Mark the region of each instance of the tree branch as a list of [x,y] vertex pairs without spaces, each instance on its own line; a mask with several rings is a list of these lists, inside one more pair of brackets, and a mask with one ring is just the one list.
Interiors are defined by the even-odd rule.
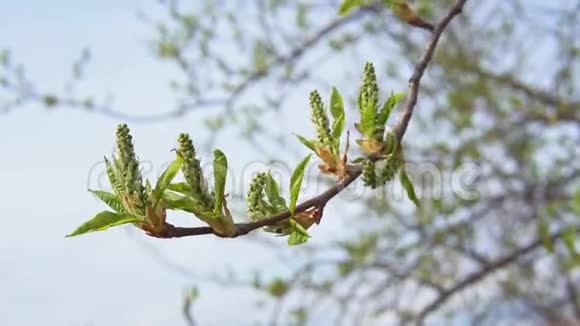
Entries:
[[[310,49],[318,44],[328,36],[348,24],[359,19],[370,11],[361,9],[354,14],[333,19],[284,55],[276,56],[265,70],[254,72],[244,78],[241,82],[228,96],[218,97],[200,97],[180,103],[173,110],[147,115],[133,114],[115,110],[112,103],[94,103],[87,107],[86,99],[73,97],[69,94],[55,94],[48,92],[37,91],[38,87],[26,79],[24,85],[18,85],[5,78],[0,85],[0,90],[4,90],[10,94],[14,94],[15,100],[0,106],[0,114],[6,114],[12,111],[17,107],[25,103],[37,103],[44,104],[45,98],[53,97],[58,101],[54,105],[58,105],[64,108],[84,110],[89,113],[102,115],[110,118],[139,123],[150,123],[179,118],[195,109],[213,108],[222,106],[229,110],[240,96],[256,83],[269,76],[270,72],[277,67],[294,62],[299,59]],[[186,59],[181,57],[181,53],[178,53],[176,59],[181,67],[188,67]],[[14,67],[5,64],[6,74],[15,74]]]
[[[313,207],[322,208],[329,201],[337,195],[359,177],[362,171],[359,166],[350,166],[350,171],[348,176],[324,192],[296,206],[295,213],[303,212]],[[252,231],[262,227],[275,224],[289,218],[291,215],[290,211],[286,210],[255,222],[236,224],[237,232],[233,235],[229,237],[233,238],[247,234]],[[191,228],[177,227],[168,224],[167,233],[160,235],[161,238],[170,238],[191,236],[207,234],[213,234],[218,236],[222,236],[214,231],[211,227],[195,227]]]
[[[246,90],[254,84],[267,77],[272,70],[283,65],[290,64],[300,58],[309,49],[316,45],[328,35],[339,29],[341,27],[361,17],[364,12],[363,10],[359,10],[354,14],[337,18],[331,21],[315,33],[309,38],[305,40],[298,46],[293,49],[287,54],[278,56],[262,70],[253,72],[243,80],[223,102],[226,110],[231,110],[234,103]],[[190,105],[183,105],[183,109],[186,110]]]
[[[543,245],[544,241],[541,239],[536,239],[530,243],[488,264],[478,271],[471,274],[464,279],[444,291],[431,302],[422,309],[418,316],[418,323],[421,324],[429,314],[436,310],[454,296],[463,290],[477,283],[493,273],[504,267],[513,263],[523,256],[537,249]],[[565,229],[553,234],[549,237],[551,242],[563,236],[566,231]]]
[[461,13],[464,5],[467,0],[458,0],[450,11],[435,27],[431,38],[427,44],[421,58],[415,68],[408,85],[408,93],[403,112],[395,128],[395,131],[398,141],[401,142],[413,113],[418,97],[418,93],[421,79],[428,65],[432,58],[434,51],[443,32],[453,18]]
[[[464,5],[467,0],[458,0],[445,17],[436,25],[420,59],[409,81],[409,93],[407,97],[401,118],[395,128],[398,141],[401,142],[410,120],[415,106],[417,102],[418,92],[421,79],[433,55],[434,51],[443,32],[453,18],[461,13]],[[334,186],[317,196],[303,202],[296,207],[295,213],[303,212],[313,207],[322,208],[333,198],[358,178],[362,174],[361,166],[349,165],[347,169],[347,174],[345,178],[337,182]],[[237,232],[227,237],[233,238],[247,234],[252,231],[262,227],[275,224],[289,218],[292,214],[288,211],[283,211],[255,222],[247,223],[240,223],[236,224]],[[166,232],[154,236],[161,238],[172,238],[211,234],[224,237],[216,232],[210,227],[177,227],[167,223],[166,228]],[[312,39],[318,41],[326,33],[320,33]],[[300,54],[300,51],[291,55],[290,58]]]

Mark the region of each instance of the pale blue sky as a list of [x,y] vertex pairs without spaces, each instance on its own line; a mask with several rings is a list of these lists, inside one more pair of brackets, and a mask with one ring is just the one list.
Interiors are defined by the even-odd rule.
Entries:
[[[88,175],[91,168],[111,152],[116,121],[108,117],[65,109],[48,112],[39,105],[27,105],[9,114],[0,116],[0,179],[3,185],[0,190],[1,221],[0,256],[0,325],[183,325],[180,312],[182,291],[197,280],[184,277],[156,263],[135,240],[146,241],[175,261],[203,274],[229,264],[243,263],[248,266],[267,254],[257,254],[254,260],[239,254],[248,245],[241,241],[219,241],[212,236],[168,241],[149,239],[141,235],[128,236],[126,227],[66,240],[63,236],[95,213],[106,208],[86,192]],[[2,1],[0,12],[0,46],[11,49],[15,61],[25,63],[31,79],[48,89],[62,87],[69,74],[71,64],[84,47],[90,47],[94,53],[83,88],[100,95],[111,89],[116,93],[116,108],[125,112],[154,113],[172,109],[172,98],[166,87],[168,78],[173,71],[169,65],[160,63],[148,53],[144,45],[150,30],[135,17],[137,9],[159,8],[149,1],[64,1]],[[171,149],[179,132],[188,132],[195,138],[205,138],[198,114],[192,114],[181,120],[173,120],[158,124],[131,124],[140,158],[162,164],[172,159]],[[240,303],[235,291],[220,296],[221,290],[203,289],[204,299],[196,310],[199,319],[210,325],[232,322],[245,306]],[[219,145],[236,163],[249,160],[243,144],[232,146],[223,140]],[[215,314],[217,299],[233,314]]]
[[[183,290],[201,282],[195,275],[203,275],[235,265],[238,270],[250,272],[253,267],[267,264],[269,276],[283,276],[289,272],[285,265],[273,264],[273,255],[250,241],[237,239],[228,241],[209,236],[174,240],[152,239],[123,227],[70,239],[63,236],[94,214],[106,208],[86,191],[88,184],[96,189],[93,167],[102,168],[102,156],[111,154],[115,125],[121,121],[105,116],[64,108],[48,111],[41,105],[26,105],[0,117],[0,176],[3,186],[0,190],[1,229],[0,248],[0,325],[184,325],[180,310]],[[78,92],[101,96],[112,90],[115,96],[115,109],[137,115],[155,114],[172,109],[175,102],[166,83],[176,72],[175,68],[154,58],[145,45],[152,35],[152,30],[136,18],[136,11],[160,10],[154,1],[29,1],[3,1],[0,7],[0,48],[10,48],[14,63],[24,63],[28,77],[47,91],[60,91],[70,74],[71,64],[85,47],[92,49],[92,58]],[[209,112],[205,109],[180,119],[153,124],[129,123],[136,142],[136,149],[141,159],[154,164],[152,178],[174,155],[171,151],[180,132],[187,132],[200,143],[208,137],[201,120]],[[205,325],[244,325],[239,318],[250,324],[254,318],[245,309],[252,309],[252,291],[235,289],[225,292],[223,288],[206,284],[202,289],[202,299],[195,308],[197,318]],[[256,166],[257,153],[248,144],[238,141],[238,131],[224,132],[216,143],[228,156],[237,187],[241,184],[242,169],[248,165]],[[192,277],[187,277],[158,264],[143,246],[143,242],[169,259],[192,270]],[[292,112],[275,124],[288,128],[288,136],[293,130],[308,136],[312,132],[308,124]],[[326,227],[313,230],[314,243],[334,234],[338,229],[327,222]],[[308,97],[300,97],[294,106],[307,108]],[[175,220],[178,224],[189,224],[189,219],[178,216]],[[332,214],[336,209],[330,206],[325,212]],[[207,164],[208,153],[201,153]],[[317,192],[310,187],[308,193]]]

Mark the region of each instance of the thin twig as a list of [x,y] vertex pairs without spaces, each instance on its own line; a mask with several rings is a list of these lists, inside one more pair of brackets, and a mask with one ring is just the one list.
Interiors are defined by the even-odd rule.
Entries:
[[405,133],[413,113],[413,111],[417,101],[420,84],[421,79],[428,65],[432,58],[434,51],[443,32],[453,18],[461,13],[464,5],[467,0],[459,0],[452,8],[450,12],[435,27],[431,38],[427,44],[421,58],[415,68],[408,85],[408,93],[405,105],[401,116],[395,128],[395,131],[398,141],[401,142]]
[[[434,51],[443,32],[453,18],[461,13],[463,7],[467,0],[458,0],[446,16],[436,25],[420,59],[409,81],[409,93],[403,111],[401,118],[395,127],[395,131],[398,141],[401,142],[411,118],[417,99],[420,81],[433,55]],[[346,188],[360,176],[362,171],[360,166],[349,165],[346,177],[321,194],[303,202],[296,207],[295,213],[303,212],[313,207],[320,208]],[[262,227],[275,224],[289,218],[291,215],[290,211],[286,210],[255,222],[236,224],[237,232],[226,237],[233,238],[247,234],[252,231]],[[218,234],[210,227],[177,227],[167,223],[166,232],[154,236],[161,238],[172,238],[211,234],[223,237],[223,235]]]
[[183,306],[183,310],[182,310],[184,318],[188,326],[196,326],[197,324],[194,319],[192,311],[193,309],[193,300],[186,298],[184,301]]
[[[312,207],[322,207],[360,176],[361,172],[360,168],[356,166],[352,166],[348,176],[324,192],[296,206],[295,213],[303,212]],[[290,211],[286,210],[257,221],[248,223],[242,223],[236,224],[237,228],[237,232],[229,237],[234,238],[248,233],[261,227],[275,224],[289,218],[291,215]],[[209,227],[176,227],[168,224],[168,228],[166,233],[159,235],[162,238],[168,238],[183,237],[207,234],[212,234],[222,236]]]
[[[430,313],[436,310],[454,296],[463,290],[477,283],[498,270],[516,261],[523,256],[541,247],[544,243],[544,239],[536,239],[530,243],[488,264],[478,271],[471,274],[454,285],[448,288],[422,309],[418,316],[418,323],[421,324]],[[560,230],[550,236],[550,241],[554,241],[563,236],[566,230]]]
[[[54,94],[58,99],[58,105],[64,108],[75,109],[81,109],[89,113],[102,115],[110,118],[138,123],[150,123],[179,118],[194,110],[211,109],[218,107],[224,107],[229,111],[243,93],[259,81],[269,76],[272,70],[284,65],[291,64],[306,54],[308,50],[317,45],[328,36],[346,25],[359,19],[369,12],[368,10],[360,10],[354,14],[333,19],[284,55],[277,56],[273,62],[263,71],[254,72],[245,78],[228,96],[211,98],[200,97],[190,101],[179,103],[176,108],[168,111],[149,115],[142,115],[129,113],[116,110],[109,103],[87,106],[84,99],[79,99],[68,96]],[[43,103],[46,96],[53,96],[53,94],[33,91],[35,85],[30,85],[24,89],[20,89],[8,81],[4,81],[4,84],[0,86],[9,92],[16,93],[16,101],[0,107],[0,114],[6,114],[10,112],[18,105],[29,102]],[[182,68],[188,66],[179,52],[177,60]],[[175,17],[179,18],[178,14],[173,7],[172,13]]]

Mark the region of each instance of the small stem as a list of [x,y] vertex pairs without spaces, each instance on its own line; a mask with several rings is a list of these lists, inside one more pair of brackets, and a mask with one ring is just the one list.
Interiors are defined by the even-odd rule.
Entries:
[[[432,58],[435,49],[442,34],[453,18],[461,13],[464,5],[467,0],[458,0],[445,17],[434,27],[431,38],[428,42],[420,59],[409,81],[409,93],[400,119],[395,127],[395,132],[399,143],[401,143],[413,113],[414,108],[417,102],[419,88],[421,79],[426,69]],[[229,236],[217,234],[211,227],[195,227],[191,228],[179,227],[167,224],[166,232],[155,236],[161,238],[173,238],[211,234],[222,237],[236,238],[236,237],[247,234],[262,227],[275,224],[289,218],[292,214],[287,210],[254,222],[234,224],[238,231]],[[298,213],[303,212],[313,207],[323,207],[333,198],[358,178],[362,172],[362,168],[357,165],[347,165],[347,175],[333,186],[322,193],[297,205],[295,212]],[[370,159],[375,160],[379,158],[374,157]]]

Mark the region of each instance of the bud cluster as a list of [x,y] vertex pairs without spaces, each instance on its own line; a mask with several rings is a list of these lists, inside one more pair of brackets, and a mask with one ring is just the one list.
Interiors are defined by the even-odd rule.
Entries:
[[264,206],[263,192],[265,187],[266,180],[265,173],[259,173],[252,181],[250,184],[247,196],[248,212],[249,218],[254,221],[258,220],[266,216],[267,212]]
[[213,209],[214,201],[214,196],[209,193],[206,181],[204,177],[200,162],[196,157],[196,152],[191,139],[187,133],[181,133],[178,139],[178,151],[183,160],[182,171],[187,184],[191,190],[191,196],[203,207],[209,210]]
[[371,106],[376,109],[378,105],[379,90],[376,76],[374,67],[372,63],[368,62],[364,65],[363,80],[360,90],[359,101],[359,109],[362,113],[366,107]]
[[383,186],[394,178],[402,163],[400,152],[388,156],[388,158],[379,160],[374,162],[370,159],[365,159],[362,168],[362,179],[366,185],[374,189],[375,187]]
[[115,161],[115,165],[117,178],[121,178],[122,189],[123,193],[121,195],[124,199],[124,204],[129,212],[137,213],[140,215],[145,215],[145,211],[148,201],[148,195],[144,186],[141,172],[139,169],[139,163],[136,157],[132,137],[129,129],[126,124],[121,124],[117,126],[116,135],[116,142],[117,148]]
[[331,148],[333,145],[333,141],[331,135],[329,124],[329,120],[321,98],[318,92],[316,90],[311,92],[310,97],[310,105],[312,109],[312,121],[315,127],[318,136],[318,140],[320,144],[324,147]]

